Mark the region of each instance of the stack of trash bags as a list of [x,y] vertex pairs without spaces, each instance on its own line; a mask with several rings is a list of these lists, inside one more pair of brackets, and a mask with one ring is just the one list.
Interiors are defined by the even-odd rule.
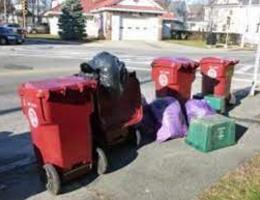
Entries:
[[99,80],[99,82],[109,93],[110,94],[116,97],[116,96],[120,96],[123,92],[124,91],[124,87],[127,83],[128,79],[128,72],[125,66],[125,63],[121,61],[115,56],[107,52],[101,52],[95,56],[90,60],[81,64],[80,69],[81,67],[81,74],[85,76],[86,75],[88,75],[95,79]]
[[208,104],[206,100],[192,99],[187,101],[184,107],[181,106],[177,99],[173,97],[165,97],[161,98],[158,98],[149,104],[143,99],[144,104],[143,107],[144,115],[143,119],[138,128],[145,134],[156,134],[156,140],[159,142],[163,142],[172,139],[181,138],[186,136],[188,132],[188,125],[192,119],[202,118],[206,116],[215,114],[215,112]]

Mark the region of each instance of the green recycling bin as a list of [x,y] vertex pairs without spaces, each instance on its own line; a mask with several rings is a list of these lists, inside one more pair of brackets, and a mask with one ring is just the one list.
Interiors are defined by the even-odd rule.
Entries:
[[185,142],[198,150],[203,152],[207,152],[225,147],[232,145],[236,143],[235,130],[235,121],[222,115],[217,114],[213,115],[212,115],[201,118],[194,119],[191,121],[187,137],[186,136]]
[[226,110],[226,101],[225,97],[210,95],[206,95],[205,97],[204,95],[204,98],[211,107],[216,111],[220,113],[224,113]]

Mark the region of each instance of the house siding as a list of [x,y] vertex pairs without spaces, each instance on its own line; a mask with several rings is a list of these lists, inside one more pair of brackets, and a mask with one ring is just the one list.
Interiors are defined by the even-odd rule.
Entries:
[[[207,22],[208,26],[207,25],[208,31],[212,21],[213,27],[213,31],[223,33],[229,32],[230,33],[245,34],[245,42],[250,43],[256,43],[258,36],[260,33],[260,5],[252,5],[249,7],[246,5],[215,5],[212,7],[205,7],[205,16],[204,20]],[[230,26],[228,29],[227,25],[227,18],[230,17]]]

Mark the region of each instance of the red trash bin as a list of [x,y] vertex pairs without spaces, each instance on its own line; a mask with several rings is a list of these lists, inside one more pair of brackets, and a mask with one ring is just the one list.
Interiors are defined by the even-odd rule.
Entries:
[[93,163],[93,150],[90,117],[94,109],[92,92],[96,87],[96,81],[83,79],[79,77],[70,76],[61,78],[44,80],[42,81],[29,82],[21,85],[19,89],[19,94],[21,98],[22,111],[29,121],[32,141],[38,161],[44,168],[48,179],[46,186],[49,191],[55,194],[59,193],[61,181],[91,170]]
[[156,93],[156,97],[172,96],[176,97],[181,103],[185,103],[189,98],[190,100],[192,83],[194,81],[195,77],[196,70],[199,65],[198,63],[194,61],[187,58],[181,57],[163,57],[155,59],[152,63],[152,80],[155,81]]
[[100,85],[97,88],[95,95],[95,103],[96,103],[94,116],[92,126],[93,124],[93,133],[95,140],[100,146],[107,147],[126,141],[130,137],[135,136],[135,141],[137,145],[139,145],[141,138],[139,131],[133,127],[137,124],[142,120],[143,114],[142,104],[141,99],[141,95],[140,84],[134,72],[128,74],[128,80],[123,92],[119,97],[112,96],[106,89]]
[[230,94],[231,82],[234,70],[234,66],[240,61],[236,60],[233,60],[225,59],[214,57],[201,58],[200,65],[202,77],[202,91],[203,95],[207,95],[211,94],[212,95],[224,97],[229,98]]

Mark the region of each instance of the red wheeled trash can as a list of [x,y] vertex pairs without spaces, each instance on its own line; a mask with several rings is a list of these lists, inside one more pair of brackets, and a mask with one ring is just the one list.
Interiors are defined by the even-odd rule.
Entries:
[[202,77],[202,92],[204,96],[207,95],[211,95],[223,97],[228,98],[226,99],[230,98],[230,94],[231,82],[234,70],[234,66],[240,61],[236,60],[231,60],[213,57],[211,57],[201,58],[200,65]]
[[181,103],[185,103],[191,97],[191,93],[192,83],[194,81],[195,77],[196,70],[199,65],[200,64],[196,62],[187,58],[181,57],[162,57],[155,59],[152,63],[152,80],[155,81],[156,95],[157,97],[172,96],[176,97]]
[[106,148],[123,142],[129,139],[133,139],[137,146],[141,141],[141,136],[139,131],[134,126],[141,121],[143,116],[143,112],[141,98],[140,84],[136,76],[136,72],[131,72],[133,73],[128,73],[128,80],[121,95],[116,97],[112,95],[101,85],[98,86],[95,95],[95,111],[93,119],[92,117],[93,134],[95,142],[97,142],[99,146]]
[[[21,99],[22,110],[29,122],[31,133],[32,141],[39,164],[43,167],[46,173],[47,181],[46,186],[49,191],[54,194],[58,194],[61,186],[61,182],[91,170],[95,159],[96,154],[98,159],[106,159],[104,154],[100,148],[97,148],[97,155],[93,150],[93,146],[90,119],[94,109],[94,105],[92,92],[96,89],[96,81],[84,79],[79,77],[70,76],[61,78],[25,83],[20,86],[19,91]],[[100,167],[104,170],[104,165]]]

